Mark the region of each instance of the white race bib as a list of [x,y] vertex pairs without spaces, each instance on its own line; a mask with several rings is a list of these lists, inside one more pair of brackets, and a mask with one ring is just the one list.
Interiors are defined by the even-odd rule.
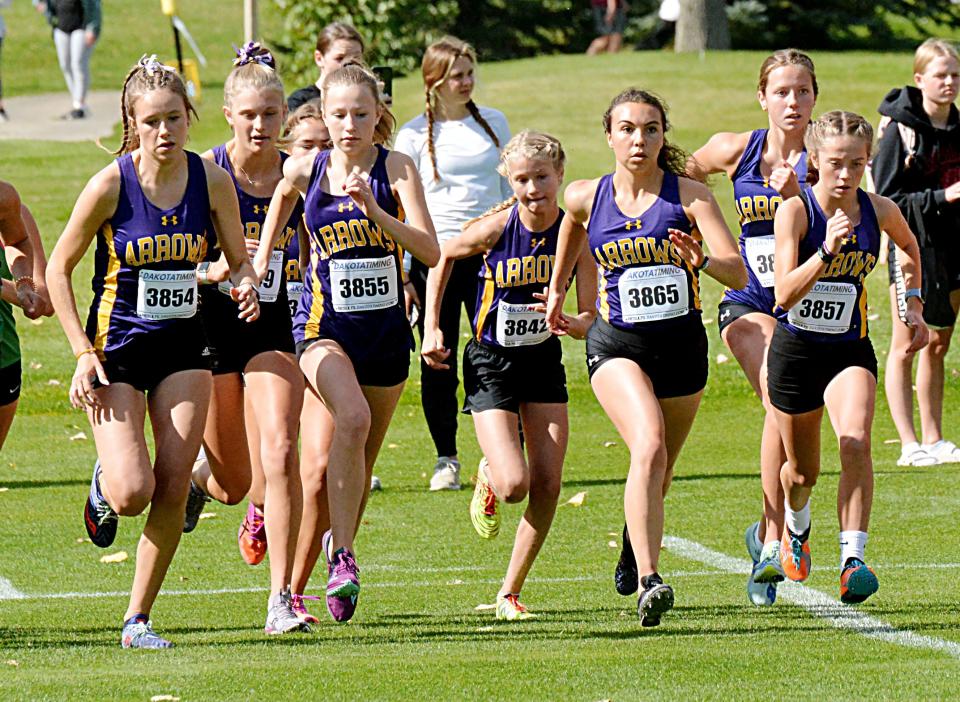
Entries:
[[303,282],[299,281],[289,281],[286,283],[289,308],[290,310],[291,318],[295,316],[304,288]]
[[[259,287],[258,301],[262,302],[274,302],[278,299],[279,292],[283,279],[283,264],[284,252],[278,249],[272,251],[270,260],[267,271],[263,280]],[[228,280],[218,284],[218,290],[229,296],[233,287],[232,281]]]
[[818,282],[788,313],[788,321],[794,326],[805,331],[829,334],[841,334],[849,330],[853,312],[857,301],[857,290],[853,284],[838,282]]
[[496,329],[496,338],[498,343],[504,347],[532,346],[542,342],[552,335],[547,326],[544,312],[533,310],[534,304],[511,304],[501,301],[498,305],[498,311]]
[[397,305],[399,301],[397,279],[396,258],[392,256],[382,258],[331,260],[329,266],[333,304],[335,312],[356,312],[383,309]]
[[774,264],[775,238],[772,234],[767,236],[749,237],[744,239],[746,257],[749,266],[762,286],[766,288],[774,287]]
[[140,318],[151,320],[159,320],[194,317],[197,309],[197,292],[196,269],[176,271],[140,270],[139,275],[136,313]]
[[689,310],[689,303],[686,273],[678,267],[669,265],[656,266],[627,269],[620,277],[618,287],[622,315],[624,322],[637,323],[664,320],[684,316]]

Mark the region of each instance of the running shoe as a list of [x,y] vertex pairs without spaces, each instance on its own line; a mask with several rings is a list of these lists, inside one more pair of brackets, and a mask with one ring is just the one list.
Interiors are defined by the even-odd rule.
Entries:
[[326,593],[327,608],[334,620],[340,622],[350,621],[356,609],[360,589],[359,576],[359,569],[352,553],[347,548],[342,548],[334,554],[328,569],[329,575]]
[[190,533],[195,529],[198,523],[200,515],[204,508],[205,504],[212,500],[191,480],[185,511],[183,533]]
[[482,538],[489,539],[495,538],[499,533],[501,522],[501,516],[499,508],[499,501],[489,483],[486,473],[487,459],[482,458],[478,467],[475,490],[470,505],[470,513],[471,521],[476,531]]
[[100,548],[107,548],[115,541],[118,524],[118,516],[103,496],[100,487],[100,478],[102,471],[100,461],[96,460],[90,488],[84,509],[84,523],[88,534],[92,542]]
[[879,586],[878,579],[874,571],[865,564],[861,559],[853,557],[848,559],[841,572],[840,579],[840,598],[843,603],[850,604],[857,604],[863,602],[878,590]]
[[535,614],[529,612],[527,608],[519,600],[519,595],[515,594],[509,594],[505,595],[498,595],[496,605],[496,618],[499,620],[506,620],[511,621],[535,618]]
[[628,596],[637,592],[639,584],[639,579],[636,562],[626,525],[624,525],[623,532],[621,553],[615,571],[614,578],[616,591],[623,596]]
[[289,590],[285,590],[270,597],[268,603],[268,610],[264,630],[266,634],[277,635],[297,631],[310,632],[310,626],[299,618],[293,609],[292,597]]
[[897,461],[898,466],[928,467],[937,464],[938,459],[929,453],[927,449],[916,442],[911,442],[903,445],[899,459]]
[[319,623],[319,619],[315,616],[309,613],[306,608],[303,595],[297,594],[292,594],[291,599],[291,606],[294,613],[300,621],[306,624],[315,624]]
[[263,512],[251,502],[248,502],[248,509],[242,522],[238,534],[238,543],[240,552],[243,559],[248,565],[254,566],[263,561],[267,551],[267,538],[265,528]]
[[780,563],[785,576],[791,580],[799,582],[806,580],[809,575],[811,564],[811,555],[808,541],[810,532],[809,527],[803,535],[794,535],[785,524],[779,552]]
[[674,607],[674,594],[671,587],[663,583],[659,575],[655,573],[647,578],[646,585],[638,600],[638,613],[642,627],[653,627],[658,626],[662,615]]
[[166,649],[174,647],[173,643],[161,637],[153,631],[152,624],[145,615],[136,615],[124,623],[121,640],[122,647],[126,649],[134,648],[141,649]]
[[937,464],[943,464],[960,463],[960,449],[953,442],[942,439],[933,444],[923,445],[920,447],[935,460]]
[[784,580],[784,575],[781,567],[779,554],[780,548],[780,540],[767,543],[762,549],[759,560],[755,562],[748,580],[747,588],[749,600],[756,606],[772,606],[776,600],[778,583]]
[[332,539],[332,532],[329,528],[323,535],[322,540],[322,548],[329,570],[329,567],[333,560]]
[[442,456],[437,459],[430,482],[430,491],[455,490],[461,490],[460,473],[460,464],[458,460],[446,456]]
[[382,483],[379,477],[375,475],[372,475],[371,478],[370,492],[378,491],[382,491]]

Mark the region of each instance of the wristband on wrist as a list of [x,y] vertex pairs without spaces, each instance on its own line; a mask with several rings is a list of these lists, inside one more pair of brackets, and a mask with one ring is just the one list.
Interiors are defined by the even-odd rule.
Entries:
[[831,264],[837,255],[829,250],[826,246],[826,242],[823,242],[816,252],[821,261],[827,264]]
[[87,354],[95,354],[97,349],[90,347],[75,353],[75,358],[78,360],[83,356]]
[[911,298],[917,298],[921,304],[926,303],[922,295],[922,292],[920,288],[910,288],[905,291],[904,296],[905,301]]
[[197,270],[197,283],[200,285],[205,285],[210,284],[208,276],[208,270],[210,266],[210,262],[203,262],[198,265]]
[[704,253],[704,259],[700,265],[697,270],[702,272],[707,270],[711,262],[711,258]]

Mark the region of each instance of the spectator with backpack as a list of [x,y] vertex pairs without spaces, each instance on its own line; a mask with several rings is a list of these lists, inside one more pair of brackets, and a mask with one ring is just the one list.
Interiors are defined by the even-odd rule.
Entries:
[[922,433],[918,440],[913,421],[912,378],[914,354],[907,351],[912,334],[902,319],[904,289],[895,245],[889,244],[890,295],[893,314],[892,340],[886,366],[885,385],[888,405],[901,440],[901,454],[897,465],[918,467],[960,462],[960,449],[942,435],[942,414],[944,383],[944,359],[948,351],[960,302],[960,120],[960,114],[954,104],[960,88],[960,58],[955,47],[942,39],[928,39],[917,49],[914,62],[915,85],[891,90],[880,105],[880,135],[871,175],[876,192],[896,201],[920,245],[923,273],[924,319],[931,329],[930,343],[919,352],[916,382]]

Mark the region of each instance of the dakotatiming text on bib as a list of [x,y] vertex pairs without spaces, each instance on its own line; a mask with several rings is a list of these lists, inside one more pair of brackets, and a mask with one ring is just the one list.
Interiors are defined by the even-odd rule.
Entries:
[[689,300],[686,274],[682,269],[668,265],[626,269],[619,280],[618,287],[623,321],[633,323],[639,323],[671,319],[685,315],[689,310]]
[[197,309],[197,292],[196,271],[192,269],[183,271],[140,270],[139,275],[136,313],[139,317],[149,320],[159,320],[194,317]]
[[857,289],[853,284],[838,282],[819,282],[788,312],[788,321],[794,326],[805,331],[828,334],[842,334],[849,330],[853,312],[857,299]]
[[496,329],[496,340],[502,347],[532,346],[541,343],[551,336],[547,326],[544,312],[533,310],[534,304],[511,304],[501,301],[498,306]]
[[758,280],[763,287],[769,288],[774,286],[774,264],[775,238],[772,234],[767,236],[749,237],[744,239],[745,251],[748,264]]
[[388,308],[398,304],[398,292],[396,259],[392,256],[382,258],[335,260],[330,260],[329,267],[333,307],[336,312],[354,312],[369,311]]
[[304,288],[303,282],[299,281],[290,281],[286,282],[288,301],[291,317],[295,316]]

